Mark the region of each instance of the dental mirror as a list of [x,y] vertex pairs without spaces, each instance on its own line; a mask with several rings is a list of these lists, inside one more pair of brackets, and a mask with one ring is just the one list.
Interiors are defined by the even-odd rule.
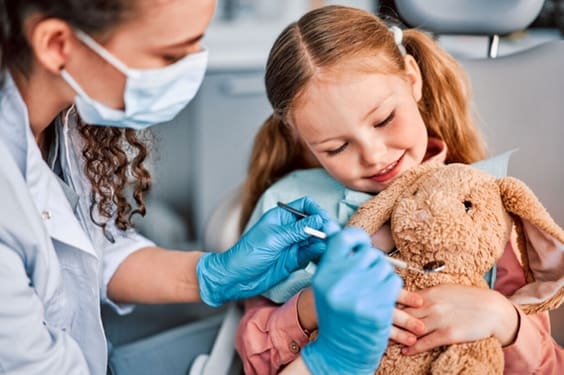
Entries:
[[438,272],[444,269],[446,265],[444,261],[440,260],[435,260],[437,261],[431,261],[423,265],[423,270],[425,273]]

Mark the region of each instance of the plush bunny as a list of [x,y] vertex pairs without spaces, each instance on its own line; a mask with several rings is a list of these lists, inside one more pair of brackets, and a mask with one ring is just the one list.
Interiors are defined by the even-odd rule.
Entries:
[[[404,281],[405,288],[412,291],[445,283],[451,283],[488,288],[483,276],[502,254],[514,227],[517,234],[517,246],[528,284],[516,291],[509,299],[527,313],[541,312],[559,307],[564,297],[564,231],[555,223],[529,188],[519,180],[509,177],[499,179],[466,165],[425,163],[401,175],[392,185],[362,205],[349,221],[349,225],[362,227],[372,235],[385,223],[390,223],[393,238],[399,252],[394,256],[418,268],[423,268],[428,262],[443,261],[446,267],[440,272],[422,274],[403,269],[397,269]],[[376,374],[502,374],[504,366],[502,349],[498,340],[492,337],[479,341],[442,347],[413,356],[402,355],[398,344],[389,345]]]

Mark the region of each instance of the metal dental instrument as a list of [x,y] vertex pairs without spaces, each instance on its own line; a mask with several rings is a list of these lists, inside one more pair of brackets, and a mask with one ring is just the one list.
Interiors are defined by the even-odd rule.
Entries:
[[424,263],[423,270],[427,273],[434,272],[438,272],[444,269],[446,266],[445,262],[441,260],[437,260],[439,261],[431,261],[425,264]]
[[291,206],[280,201],[278,201],[277,204],[280,207],[302,218],[304,218],[308,217],[308,215],[301,211],[292,207]]
[[[388,255],[385,255],[386,258],[391,264],[400,268],[407,269],[418,273],[425,274],[433,272],[437,272],[445,268],[445,264],[443,261],[433,261],[425,264],[423,269],[416,268],[410,265],[404,261],[392,257]],[[280,207],[302,218],[308,217],[308,215],[280,201],[276,203]],[[307,226],[304,228],[304,232],[313,236],[320,239],[327,239],[327,234],[323,232]],[[390,253],[396,253],[393,251],[398,249],[393,249]]]
[[[277,205],[280,207],[294,214],[299,217],[304,218],[308,217],[308,215],[278,200]],[[320,239],[325,239],[327,238],[327,234],[321,231],[315,229],[308,226],[307,226],[305,227],[304,228],[304,232],[313,236]]]
[[[432,261],[425,263],[421,269],[416,268],[410,265],[403,261],[392,257],[394,255],[400,253],[399,248],[395,247],[387,253],[387,257],[391,263],[399,267],[408,269],[416,272],[425,274],[434,272],[438,272],[444,269],[446,266],[445,262],[441,260]],[[404,263],[405,267],[399,264],[400,263]]]

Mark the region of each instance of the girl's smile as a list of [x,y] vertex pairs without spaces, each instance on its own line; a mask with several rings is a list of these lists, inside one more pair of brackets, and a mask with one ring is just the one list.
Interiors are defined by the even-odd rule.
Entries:
[[399,159],[389,164],[383,168],[373,175],[368,177],[371,180],[379,184],[384,184],[388,185],[392,181],[400,174],[403,172],[402,167],[402,160],[405,155],[405,151]]

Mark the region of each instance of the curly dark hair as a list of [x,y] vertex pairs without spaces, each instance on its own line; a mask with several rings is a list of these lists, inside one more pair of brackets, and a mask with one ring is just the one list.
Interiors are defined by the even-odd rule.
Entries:
[[[78,129],[84,141],[84,146],[82,153],[85,160],[85,173],[92,186],[90,216],[94,222],[104,228],[106,223],[95,220],[94,210],[96,209],[102,217],[111,218],[115,216],[115,224],[119,229],[124,230],[132,227],[132,215],[137,214],[145,215],[146,210],[144,200],[144,194],[151,187],[151,178],[150,174],[143,164],[148,155],[148,149],[136,130],[109,127],[93,126],[80,122]],[[127,187],[131,187],[133,197],[137,205],[134,209],[126,196]]]

